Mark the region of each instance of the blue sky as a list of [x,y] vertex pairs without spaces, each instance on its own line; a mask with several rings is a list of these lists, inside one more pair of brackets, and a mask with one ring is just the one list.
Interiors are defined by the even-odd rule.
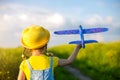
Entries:
[[105,27],[109,28],[109,31],[104,33],[99,33],[95,34],[85,35],[85,39],[95,39],[99,41],[100,42],[106,42],[119,41],[120,39],[120,14],[120,1],[118,0],[0,0],[0,38],[0,47],[15,47],[20,45],[20,39],[22,30],[26,27],[34,24],[41,25],[48,29],[49,30],[51,34],[51,38],[49,44],[49,46],[51,46],[68,43],[69,42],[73,40],[78,40],[80,39],[78,35],[73,35],[59,36],[52,33],[57,30],[70,29],[77,29],[79,25],[81,25],[85,28],[101,27]]

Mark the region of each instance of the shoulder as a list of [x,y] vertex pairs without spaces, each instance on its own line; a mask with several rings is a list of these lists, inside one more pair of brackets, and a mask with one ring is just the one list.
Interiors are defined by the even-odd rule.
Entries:
[[20,65],[19,67],[21,71],[22,70],[23,70],[27,64],[26,65],[26,60],[23,60]]
[[58,61],[60,59],[57,57],[53,57],[53,60],[57,61],[56,60]]
[[21,66],[25,64],[26,60],[23,60],[20,65]]
[[54,67],[58,66],[58,62],[59,58],[57,57],[52,57],[53,59],[53,65]]

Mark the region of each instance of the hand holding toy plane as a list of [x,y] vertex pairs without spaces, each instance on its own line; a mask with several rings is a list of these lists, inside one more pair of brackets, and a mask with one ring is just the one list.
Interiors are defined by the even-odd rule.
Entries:
[[73,41],[68,43],[71,44],[81,44],[83,49],[84,47],[85,49],[85,44],[88,43],[95,43],[99,41],[93,40],[84,40],[84,34],[87,34],[96,33],[108,31],[108,28],[93,28],[87,29],[83,29],[81,25],[80,24],[79,29],[71,30],[65,30],[59,31],[55,31],[54,34],[63,35],[75,34],[79,34],[81,39],[81,41]]

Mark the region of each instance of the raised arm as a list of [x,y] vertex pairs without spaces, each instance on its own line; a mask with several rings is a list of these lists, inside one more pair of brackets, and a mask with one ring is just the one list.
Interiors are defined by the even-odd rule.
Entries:
[[73,61],[76,57],[79,51],[80,48],[81,50],[81,45],[79,43],[79,46],[78,44],[72,54],[67,58],[69,59],[59,59],[58,65],[60,66],[64,66],[69,64],[73,62]]

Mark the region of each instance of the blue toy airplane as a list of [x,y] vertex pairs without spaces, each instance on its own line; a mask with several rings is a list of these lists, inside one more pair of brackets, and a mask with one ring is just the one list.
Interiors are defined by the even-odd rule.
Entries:
[[87,29],[83,29],[81,25],[80,24],[79,29],[71,30],[55,31],[54,34],[62,35],[75,34],[79,34],[81,38],[81,41],[73,41],[68,43],[71,44],[82,44],[82,48],[85,48],[85,44],[88,43],[95,43],[99,41],[93,40],[84,40],[84,35],[82,34],[87,34],[96,33],[108,31],[108,28],[93,28]]

